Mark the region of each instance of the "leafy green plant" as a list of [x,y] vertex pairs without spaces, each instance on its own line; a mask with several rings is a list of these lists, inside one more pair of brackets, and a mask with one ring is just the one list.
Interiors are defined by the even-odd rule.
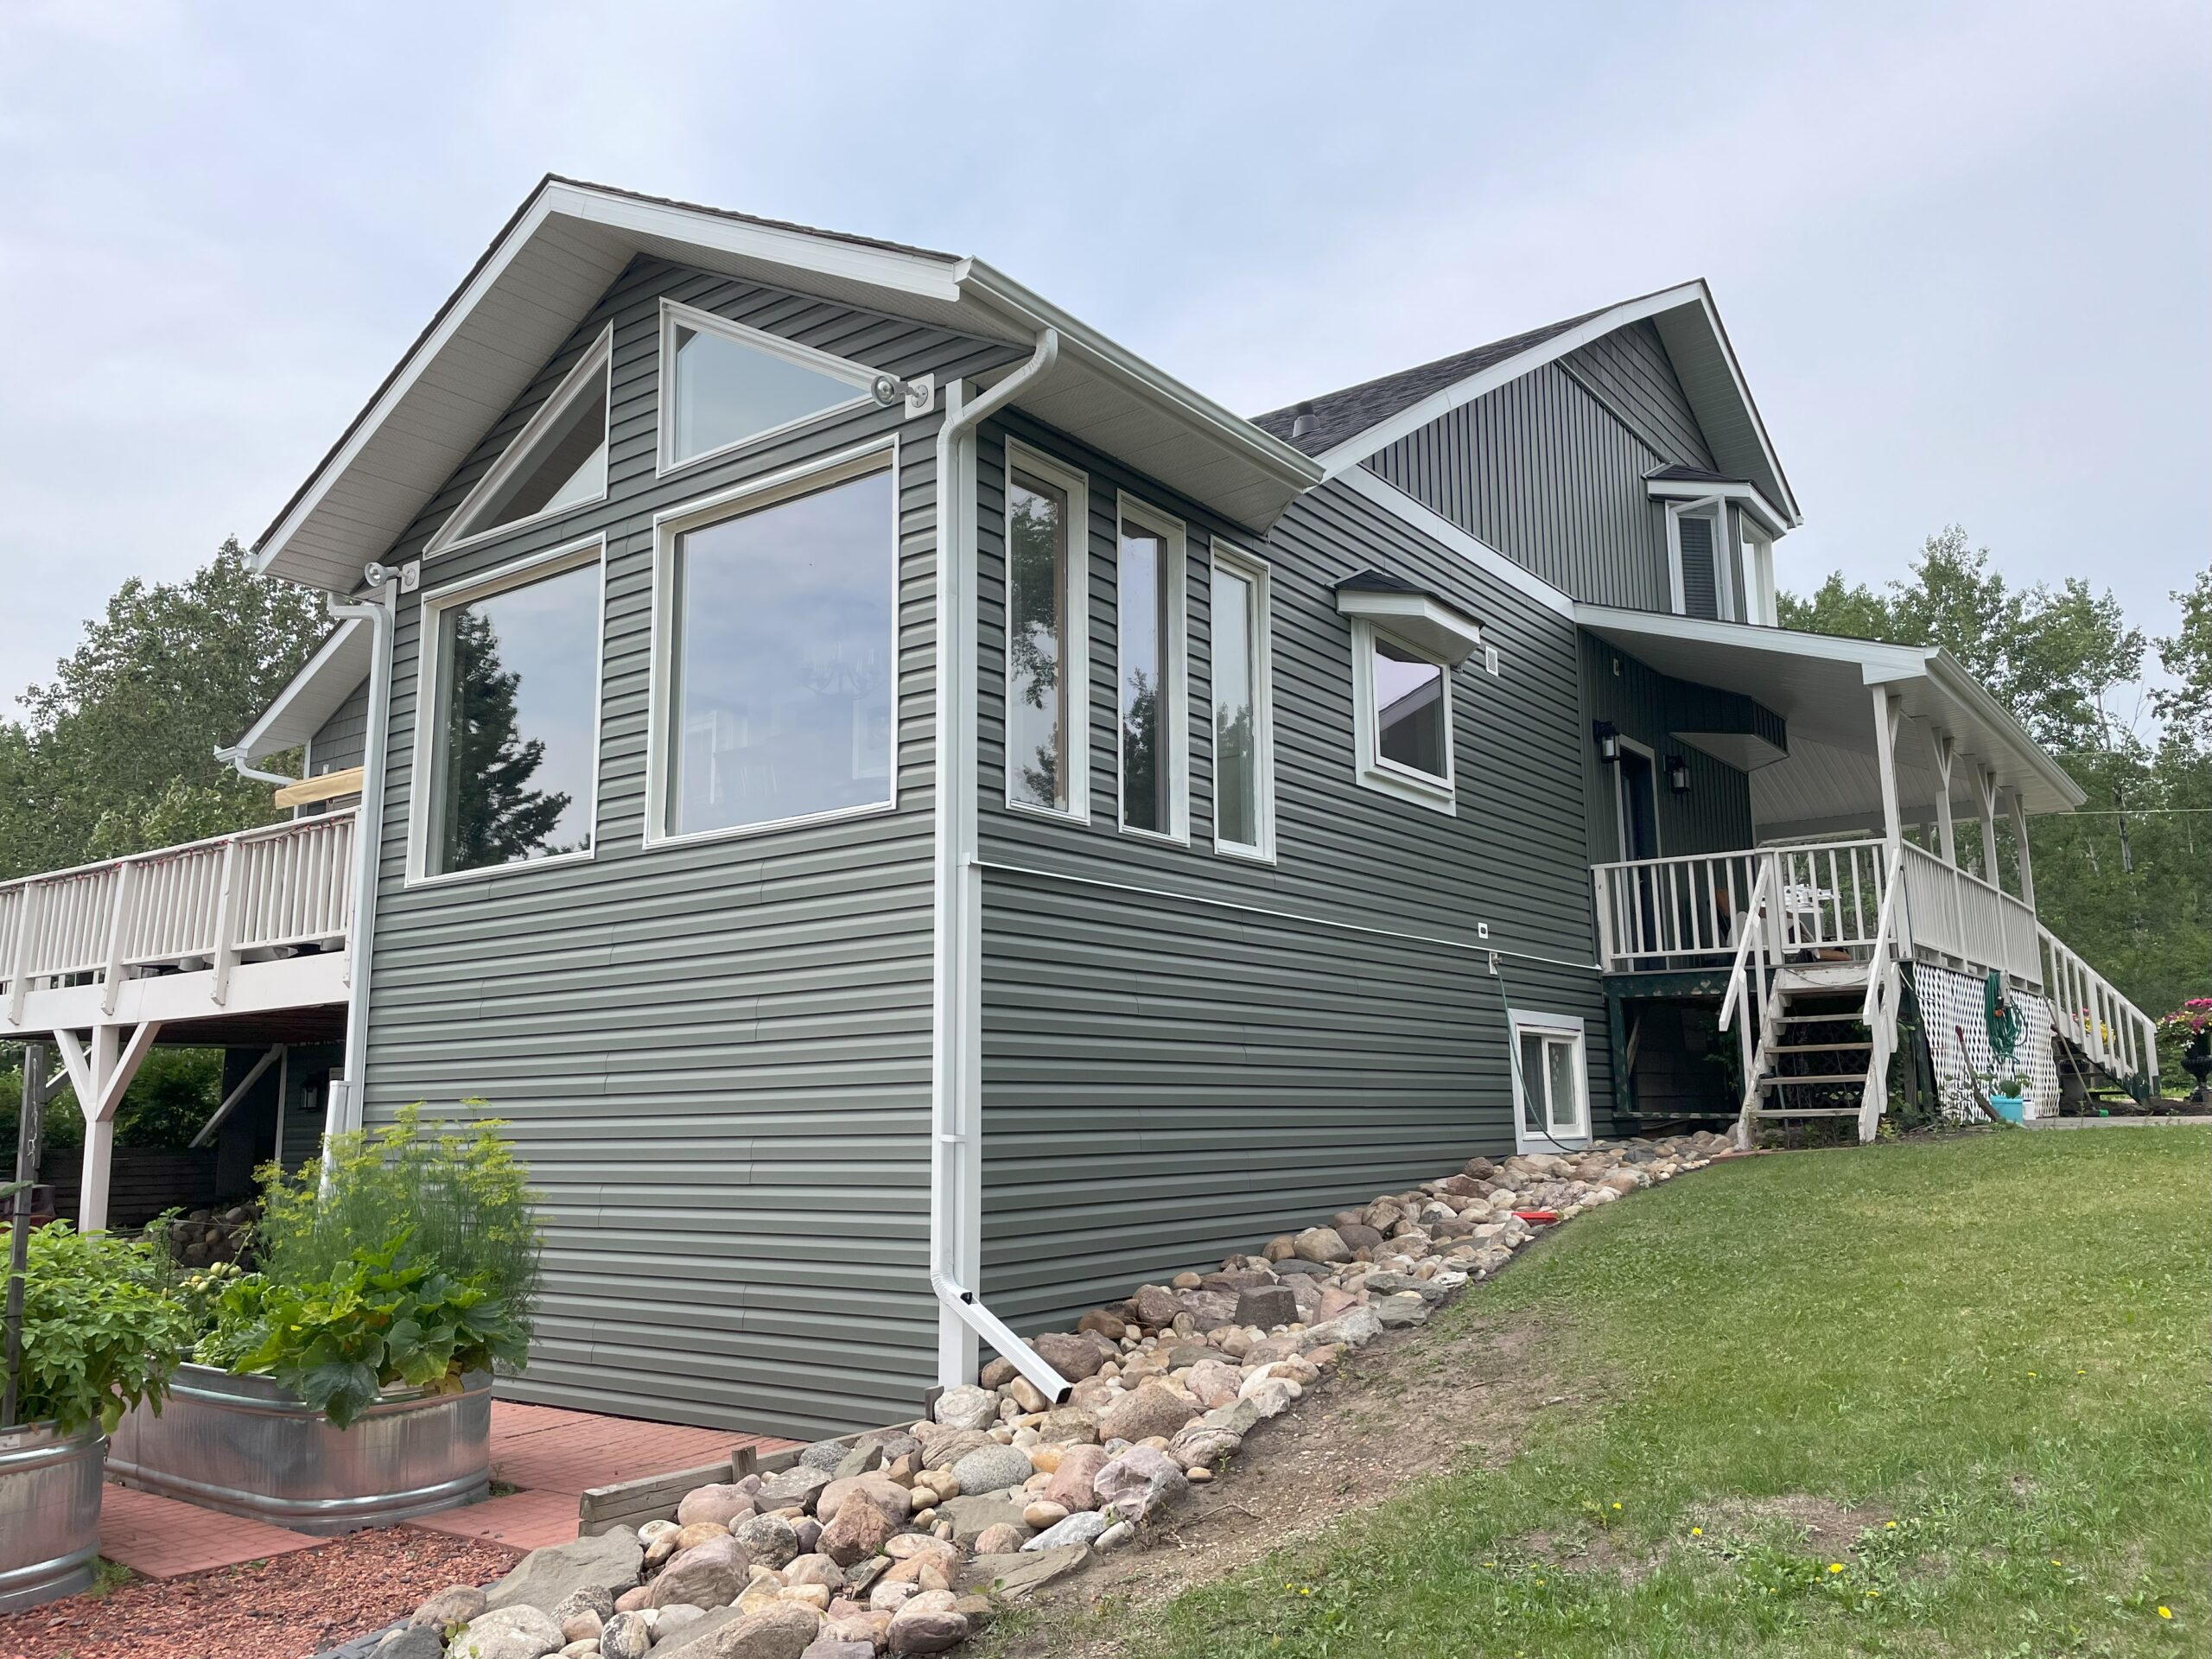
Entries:
[[[163,1294],[152,1248],[103,1233],[80,1235],[64,1221],[34,1230],[28,1240],[22,1351],[17,1414],[24,1421],[54,1421],[60,1433],[73,1434],[95,1422],[111,1433],[126,1410],[145,1399],[158,1406],[174,1368],[193,1338],[192,1323],[187,1312]],[[7,1249],[10,1229],[0,1225],[0,1252]]]
[[329,1281],[298,1284],[257,1274],[233,1278],[218,1295],[214,1331],[200,1343],[196,1358],[238,1374],[270,1376],[343,1428],[350,1426],[387,1387],[458,1391],[467,1374],[499,1363],[518,1368],[526,1359],[530,1327],[491,1287],[484,1273],[457,1278],[413,1249],[411,1236],[405,1232],[379,1250],[365,1249]]

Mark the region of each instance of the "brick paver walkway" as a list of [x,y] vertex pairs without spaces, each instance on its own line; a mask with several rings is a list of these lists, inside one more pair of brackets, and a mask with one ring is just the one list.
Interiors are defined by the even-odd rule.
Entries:
[[[535,1405],[495,1400],[491,1408],[490,1454],[494,1481],[522,1490],[419,1519],[410,1524],[455,1536],[481,1538],[524,1550],[565,1541],[577,1536],[579,1497],[586,1489],[720,1461],[744,1445],[767,1452],[794,1443],[726,1431],[645,1422]],[[314,1547],[327,1541],[111,1484],[103,1491],[101,1554],[150,1578],[168,1579]]]

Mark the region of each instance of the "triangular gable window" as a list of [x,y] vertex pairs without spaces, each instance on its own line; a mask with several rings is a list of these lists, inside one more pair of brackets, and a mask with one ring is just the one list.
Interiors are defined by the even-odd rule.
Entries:
[[673,302],[664,302],[662,340],[664,372],[662,464],[664,470],[796,425],[825,413],[870,401],[874,369]]
[[604,499],[607,486],[608,410],[612,328],[604,332],[448,519],[428,550],[430,553]]

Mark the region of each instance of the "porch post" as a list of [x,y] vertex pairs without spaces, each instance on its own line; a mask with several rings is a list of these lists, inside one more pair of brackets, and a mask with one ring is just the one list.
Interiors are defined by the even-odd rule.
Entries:
[[1944,862],[1955,868],[1957,863],[1955,830],[1950,795],[1955,753],[1952,739],[1938,727],[1929,726],[1928,735],[1938,778],[1938,791],[1936,802],[1940,852]]
[[1885,683],[1872,687],[1878,768],[1882,794],[1885,839],[1893,855],[1902,842],[1903,830],[1895,766],[1895,743],[1900,710]]
[[2010,811],[2016,840],[2018,881],[2021,899],[2032,907],[2035,902],[2027,816],[2019,792],[2016,790],[2011,793]]
[[115,1118],[124,1093],[161,1029],[159,1022],[147,1021],[134,1028],[126,1044],[120,1025],[108,1024],[93,1027],[88,1046],[80,1049],[73,1033],[58,1030],[54,1034],[85,1122],[78,1230],[84,1233],[105,1230],[111,1170]]
[[1999,887],[1996,830],[1996,804],[1999,789],[1995,775],[1986,768],[1976,764],[1975,773],[1980,818],[1983,871],[1984,878],[1993,887]]

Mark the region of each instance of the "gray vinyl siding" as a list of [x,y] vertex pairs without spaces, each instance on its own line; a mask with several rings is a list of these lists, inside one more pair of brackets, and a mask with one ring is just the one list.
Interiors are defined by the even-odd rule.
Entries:
[[313,735],[305,761],[309,776],[317,776],[363,765],[365,758],[368,709],[368,688],[365,678]]
[[[1450,1170],[1471,1154],[1512,1148],[1505,1004],[1584,1017],[1599,1134],[1612,1091],[1602,998],[1592,963],[1575,632],[1571,624],[1340,485],[1326,486],[1297,503],[1263,544],[1040,428],[1017,422],[1018,436],[1090,474],[1090,818],[1082,824],[1004,806],[1001,431],[988,429],[981,445],[980,815],[984,874],[983,998],[984,1290],[995,1313],[1033,1329],[1182,1268],[1206,1266],[1344,1205]],[[1375,566],[1431,586],[1474,613],[1503,656],[1502,677],[1463,665],[1452,680],[1457,810],[1451,817],[1354,784],[1351,633],[1330,593],[1334,582]],[[1187,519],[1192,842],[1182,849],[1117,830],[1114,512],[1120,489]],[[1207,542],[1213,534],[1261,553],[1271,569],[1277,861],[1267,866],[1213,852]]]
[[[1674,737],[1669,708],[1686,697],[1708,699],[1725,696],[1671,680],[1615,646],[1586,633],[1581,645],[1582,696],[1590,721],[1611,720],[1623,734],[1653,750],[1657,774],[1657,818],[1662,854],[1668,856],[1750,848],[1755,842],[1746,773]],[[1588,846],[1591,863],[1610,862],[1622,858],[1614,774],[1598,758],[1593,741],[1581,743],[1584,798],[1589,807]],[[1681,753],[1688,765],[1690,789],[1679,797],[1668,787],[1663,770],[1669,753]],[[1771,740],[1783,735],[1780,721],[1758,708],[1751,716]],[[1735,729],[1735,726],[1702,722],[1688,729]]]
[[1580,601],[1662,612],[1673,608],[1664,507],[1649,498],[1645,479],[1669,463],[1712,467],[1712,459],[1656,334],[1623,329],[1457,408],[1377,453],[1363,464],[1443,517]]
[[[538,1192],[548,1248],[544,1299],[529,1371],[502,1389],[520,1400],[805,1437],[912,1415],[933,1378],[937,1308],[927,1286],[934,597],[934,437],[940,419],[866,407],[663,478],[656,475],[658,302],[664,295],[907,375],[969,373],[1007,359],[1006,348],[643,258],[626,272],[390,556],[412,556],[608,321],[614,325],[608,499],[424,565],[424,593],[603,530],[607,538],[594,857],[588,862],[406,887],[404,875],[418,687],[419,606],[401,601],[392,671],[391,753],[369,1033],[367,1115],[373,1123],[416,1098],[442,1112],[478,1096],[503,1119]],[[897,808],[882,814],[683,845],[643,846],[653,513],[893,432],[899,435]]]

